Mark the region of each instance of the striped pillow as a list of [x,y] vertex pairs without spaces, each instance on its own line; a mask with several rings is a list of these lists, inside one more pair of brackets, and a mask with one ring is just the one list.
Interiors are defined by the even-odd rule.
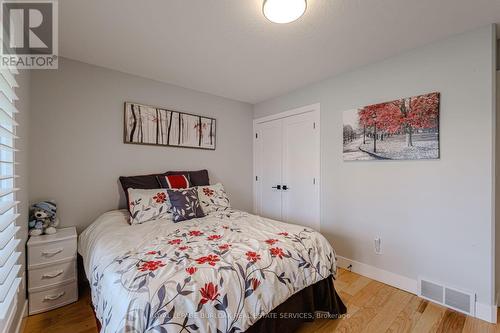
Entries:
[[171,189],[183,189],[191,187],[190,184],[189,179],[187,175],[180,174],[178,175],[165,175],[157,176],[157,178],[162,188]]

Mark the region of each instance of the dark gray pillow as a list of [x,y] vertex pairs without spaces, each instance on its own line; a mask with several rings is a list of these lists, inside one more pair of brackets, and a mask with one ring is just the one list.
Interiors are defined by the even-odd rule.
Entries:
[[187,189],[167,189],[168,196],[172,207],[173,220],[175,223],[195,218],[199,218],[205,216],[201,207],[196,188],[189,188]]
[[141,189],[155,189],[161,187],[156,177],[163,174],[151,174],[149,175],[127,176],[119,176],[119,180],[122,186],[127,202],[127,207],[129,203],[128,188]]

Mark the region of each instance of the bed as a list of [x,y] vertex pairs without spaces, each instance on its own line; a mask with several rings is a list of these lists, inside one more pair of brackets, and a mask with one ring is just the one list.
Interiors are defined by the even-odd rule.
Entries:
[[345,313],[346,309],[333,287],[336,265],[335,253],[328,241],[319,233],[305,227],[283,223],[235,210],[214,212],[204,217],[178,223],[162,219],[138,225],[128,225],[128,210],[117,210],[103,214],[80,235],[78,249],[91,288],[92,302],[102,332],[264,332],[292,331],[303,321],[313,319],[318,310],[334,319]]

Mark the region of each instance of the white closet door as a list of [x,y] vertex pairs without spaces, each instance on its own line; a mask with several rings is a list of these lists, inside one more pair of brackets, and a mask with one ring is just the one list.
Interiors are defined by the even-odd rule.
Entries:
[[269,218],[278,220],[282,220],[282,206],[281,201],[282,191],[275,187],[282,184],[282,120],[276,120],[257,125],[256,150],[256,161],[258,184],[256,191],[257,209],[257,214]]
[[317,113],[311,112],[283,118],[283,184],[287,186],[282,192],[282,218],[285,222],[303,225],[319,230],[319,165],[320,157],[319,124],[317,117]]

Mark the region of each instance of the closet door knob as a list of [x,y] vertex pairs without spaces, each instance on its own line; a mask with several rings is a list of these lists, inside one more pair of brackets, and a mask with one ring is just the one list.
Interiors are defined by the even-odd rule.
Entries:
[[279,185],[272,187],[272,188],[276,189],[281,190],[281,185]]

